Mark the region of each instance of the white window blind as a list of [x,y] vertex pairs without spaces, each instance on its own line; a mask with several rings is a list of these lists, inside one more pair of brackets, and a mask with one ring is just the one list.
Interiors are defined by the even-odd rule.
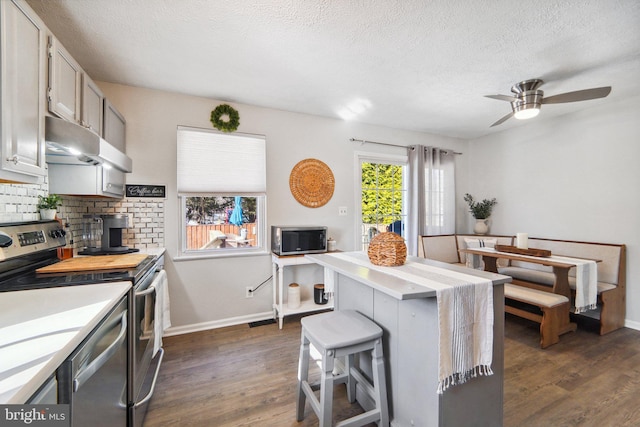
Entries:
[[211,130],[179,126],[177,133],[177,189],[179,194],[228,193],[248,195],[253,194],[264,194],[266,190],[266,165],[265,140],[264,136],[241,134],[224,134]]

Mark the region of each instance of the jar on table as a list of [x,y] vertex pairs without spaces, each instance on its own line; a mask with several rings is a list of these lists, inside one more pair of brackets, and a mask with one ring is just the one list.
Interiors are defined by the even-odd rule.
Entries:
[[291,283],[288,287],[287,304],[288,308],[293,309],[299,308],[301,303],[300,300],[300,286],[296,283]]

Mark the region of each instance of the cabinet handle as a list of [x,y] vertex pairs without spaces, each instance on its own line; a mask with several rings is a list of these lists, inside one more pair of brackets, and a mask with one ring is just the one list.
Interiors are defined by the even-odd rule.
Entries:
[[14,163],[14,165],[18,165],[19,163],[19,157],[18,155],[14,155],[11,157],[7,158],[7,161]]

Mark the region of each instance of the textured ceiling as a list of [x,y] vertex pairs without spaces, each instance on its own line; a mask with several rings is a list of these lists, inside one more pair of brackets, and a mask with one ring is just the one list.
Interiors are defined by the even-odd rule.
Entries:
[[544,105],[536,121],[640,94],[640,1],[636,0],[486,0],[204,0],[27,0],[58,38],[93,79],[336,118],[349,109],[360,112],[353,120],[367,123],[465,138],[472,138],[524,124],[514,119],[490,130],[489,125],[510,111],[509,103],[485,98],[486,94],[508,94],[512,84],[525,79],[543,78],[545,95],[609,85],[614,88],[608,98],[568,104]]

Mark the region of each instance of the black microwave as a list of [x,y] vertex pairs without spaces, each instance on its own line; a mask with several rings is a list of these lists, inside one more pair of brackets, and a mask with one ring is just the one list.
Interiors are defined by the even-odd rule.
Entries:
[[327,227],[321,226],[271,226],[271,248],[273,253],[277,255],[292,255],[327,252]]

